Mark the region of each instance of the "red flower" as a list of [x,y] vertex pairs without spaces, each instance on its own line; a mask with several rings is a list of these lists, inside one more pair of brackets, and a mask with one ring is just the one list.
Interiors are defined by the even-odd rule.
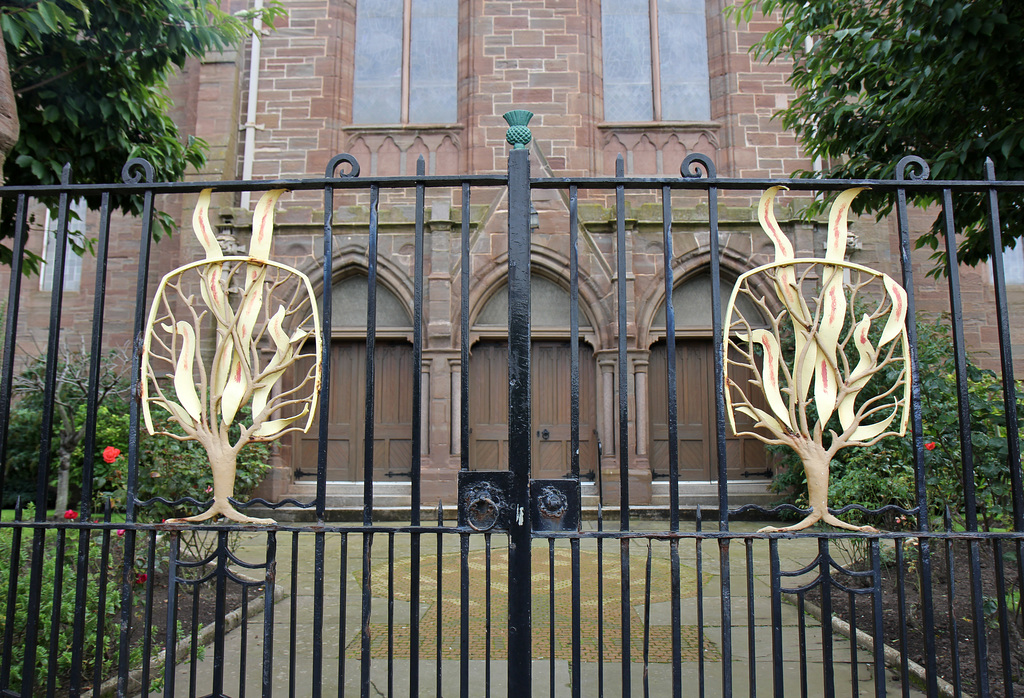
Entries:
[[116,531],[116,535],[119,537],[123,537],[125,533],[125,530],[123,529],[119,529]]
[[113,464],[119,456],[121,452],[120,450],[112,446],[108,446],[103,450],[102,455],[104,461],[108,464]]
[[136,583],[141,585],[145,583],[148,579],[148,573],[136,573]]
[[74,520],[78,518],[78,513],[73,510],[69,509],[63,514],[63,518],[67,520]]
[[929,451],[931,451],[935,449],[937,445],[936,442],[932,441],[925,444],[924,443],[924,448]]

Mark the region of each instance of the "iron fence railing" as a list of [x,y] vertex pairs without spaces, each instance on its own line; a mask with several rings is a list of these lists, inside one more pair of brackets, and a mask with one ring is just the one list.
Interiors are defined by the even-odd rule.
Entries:
[[[969,380],[952,198],[967,192],[987,195],[993,248],[1003,248],[998,195],[1024,191],[1024,182],[997,181],[991,167],[981,181],[929,181],[923,161],[907,158],[893,181],[722,179],[704,156],[689,155],[678,178],[623,178],[572,178],[531,178],[528,150],[513,150],[507,173],[457,177],[409,177],[361,177],[354,157],[337,156],[322,179],[257,182],[152,183],[152,168],[140,160],[127,164],[121,185],[75,185],[68,167],[59,186],[1,188],[2,203],[15,209],[0,388],[0,496],[11,489],[11,417],[24,399],[12,387],[26,360],[18,333],[45,324],[46,345],[32,491],[0,520],[3,644],[0,660],[0,695],[265,695],[624,695],[845,694],[1011,695],[1024,689],[1021,588],[1024,571],[1024,508],[1009,304],[1000,255],[992,258],[1003,409],[995,436],[1002,438],[1011,509],[1002,530],[982,530],[977,493],[993,477],[975,475]],[[358,522],[333,523],[328,507],[331,380],[320,385],[315,497],[238,502],[240,508],[311,510],[314,520],[264,526],[163,524],[153,512],[205,504],[197,498],[140,498],[140,401],[130,399],[124,492],[98,512],[95,479],[100,390],[114,204],[119,196],[142,196],[144,214],[118,229],[138,239],[138,257],[115,272],[135,274],[130,395],[139,396],[140,348],[153,266],[152,225],[156,198],[195,193],[205,188],[225,193],[277,189],[323,193],[321,320],[325,337],[332,337],[336,197],[368,196],[365,407],[362,504]],[[851,511],[912,518],[910,530],[878,533],[757,533],[747,519],[785,516],[797,507],[734,506],[728,479],[721,305],[720,192],[755,192],[781,184],[800,192],[829,192],[863,185],[893,195],[902,285],[907,291],[911,362],[917,364],[915,279],[907,195],[927,189],[942,196],[958,412],[956,416],[964,510],[937,527],[932,516],[944,503],[930,501],[921,408],[921,366],[911,374],[913,506]],[[659,202],[668,363],[669,501],[664,520],[639,520],[632,504],[630,347],[630,317],[627,192],[643,192]],[[376,339],[380,212],[391,192],[413,197],[412,332],[410,499],[407,524],[379,521],[374,503]],[[679,502],[673,198],[681,193],[703,199],[711,296],[717,505],[689,520]],[[564,200],[568,261],[571,445],[564,479],[531,482],[531,196],[551,189]],[[459,419],[459,501],[424,521],[422,444],[425,282],[426,198],[438,192],[460,203],[449,283],[458,299]],[[580,200],[595,193],[614,202],[607,261],[614,275],[614,431],[602,435],[618,460],[617,505],[596,507],[594,520],[582,512],[580,448]],[[471,460],[471,298],[475,196],[507,210],[508,350],[508,471],[480,472]],[[70,201],[82,195],[100,199],[88,382],[84,394],[80,492],[71,518],[48,518],[57,421],[64,303],[63,282]],[[49,318],[22,316],[32,201],[56,196],[58,230]],[[323,373],[330,377],[330,342],[324,342]]]

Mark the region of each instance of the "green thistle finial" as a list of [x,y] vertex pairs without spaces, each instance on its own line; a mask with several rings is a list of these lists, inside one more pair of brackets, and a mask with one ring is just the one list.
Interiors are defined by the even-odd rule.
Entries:
[[512,110],[502,116],[509,125],[506,136],[506,141],[516,149],[524,149],[531,139],[532,135],[530,130],[527,125],[534,114],[527,110]]

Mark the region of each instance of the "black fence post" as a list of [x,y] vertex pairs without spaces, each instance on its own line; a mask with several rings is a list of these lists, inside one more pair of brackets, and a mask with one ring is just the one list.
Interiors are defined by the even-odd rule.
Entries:
[[510,123],[508,139],[514,146],[508,160],[508,278],[509,300],[508,335],[509,378],[509,467],[512,473],[511,503],[514,509],[509,532],[509,574],[508,685],[509,695],[530,695],[532,685],[531,668],[531,528],[529,498],[531,458],[531,393],[530,370],[531,309],[530,296],[530,169],[529,152],[524,146],[529,140],[529,130],[524,135],[516,133],[517,129],[525,129],[525,123],[518,125],[506,115]]

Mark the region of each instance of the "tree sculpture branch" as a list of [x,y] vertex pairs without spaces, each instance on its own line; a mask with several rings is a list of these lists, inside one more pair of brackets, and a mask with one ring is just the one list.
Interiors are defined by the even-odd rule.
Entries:
[[[728,378],[726,394],[727,412],[734,433],[737,412],[752,418],[760,431],[742,432],[769,444],[790,446],[801,457],[807,477],[810,514],[797,524],[781,528],[767,527],[762,532],[802,530],[819,521],[850,530],[875,531],[871,526],[854,526],[835,517],[828,509],[829,466],[836,453],[845,447],[870,445],[892,434],[904,435],[909,413],[909,354],[906,330],[907,293],[890,276],[845,260],[849,204],[862,189],[844,190],[833,203],[829,216],[825,259],[796,258],[791,244],[774,217],[774,198],[782,187],[774,187],[763,193],[758,208],[760,225],[776,246],[775,261],[742,274],[727,305],[723,352],[727,375],[748,372],[754,377],[743,384]],[[766,275],[782,307],[764,329],[743,316],[736,299],[744,295],[764,310],[768,306],[753,290],[751,279]],[[813,270],[821,280],[814,295],[806,297],[802,288]],[[765,410],[751,399],[756,393],[764,397]],[[872,326],[884,321],[881,332],[872,334]]]

